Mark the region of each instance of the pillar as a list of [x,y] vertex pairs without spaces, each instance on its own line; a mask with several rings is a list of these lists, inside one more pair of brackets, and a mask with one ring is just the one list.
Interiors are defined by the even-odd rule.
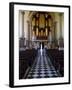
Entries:
[[65,45],[63,45],[64,43],[62,33],[63,28],[62,30],[62,26],[63,22],[62,24],[63,20],[63,17],[62,19],[63,14],[61,13],[59,14],[60,20],[60,32],[59,43],[59,47],[63,47]]
[[22,12],[22,38],[24,38],[24,12]]

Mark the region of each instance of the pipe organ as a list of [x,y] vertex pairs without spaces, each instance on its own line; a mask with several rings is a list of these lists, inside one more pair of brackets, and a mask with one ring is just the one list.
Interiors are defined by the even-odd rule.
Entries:
[[34,38],[35,36],[37,40],[47,40],[48,38],[49,32],[51,31],[50,28],[52,24],[52,19],[50,15],[48,13],[44,12],[37,12],[33,14],[32,19],[32,35]]

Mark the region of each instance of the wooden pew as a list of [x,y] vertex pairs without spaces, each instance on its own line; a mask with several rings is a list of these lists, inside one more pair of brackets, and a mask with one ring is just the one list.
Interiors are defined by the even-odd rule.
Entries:
[[24,76],[28,68],[32,66],[34,61],[37,54],[37,50],[33,49],[28,49],[26,50],[22,51],[24,50],[20,51],[19,52],[19,79],[22,79]]
[[64,76],[64,51],[63,50],[59,51],[58,49],[47,49],[46,52],[47,54],[50,58],[52,63],[56,70],[57,72],[58,70],[61,75],[62,76]]

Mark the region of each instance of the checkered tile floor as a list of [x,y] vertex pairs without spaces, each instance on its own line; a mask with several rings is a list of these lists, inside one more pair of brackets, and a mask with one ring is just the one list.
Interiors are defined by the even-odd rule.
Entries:
[[46,56],[46,53],[44,49],[43,48],[42,55],[41,54],[40,50],[38,51],[38,55],[29,73],[27,77],[28,79],[37,78],[44,78],[55,77],[59,77],[59,75],[57,73],[50,60],[49,57]]

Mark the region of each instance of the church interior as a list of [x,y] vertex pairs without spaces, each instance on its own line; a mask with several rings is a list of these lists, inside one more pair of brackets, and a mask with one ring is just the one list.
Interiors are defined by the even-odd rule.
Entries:
[[20,10],[19,13],[18,28],[19,26],[19,79],[30,79],[37,78],[35,79],[42,78],[49,78],[64,77],[64,13],[58,12],[53,12],[37,11],[26,11]]

